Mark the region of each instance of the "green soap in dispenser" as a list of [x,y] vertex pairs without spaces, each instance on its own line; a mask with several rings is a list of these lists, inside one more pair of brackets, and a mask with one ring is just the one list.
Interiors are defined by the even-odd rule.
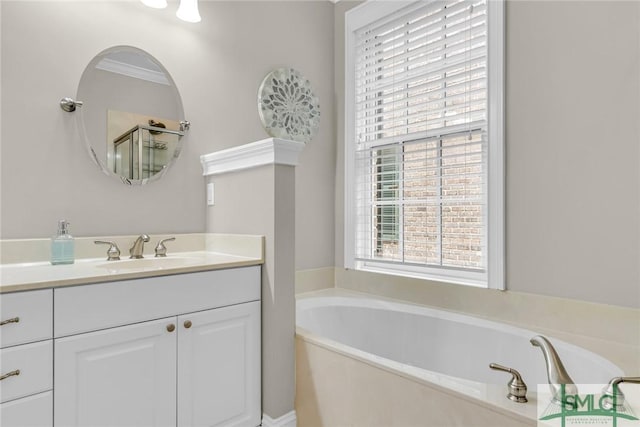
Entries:
[[51,264],[55,265],[60,264],[73,264],[75,258],[74,254],[75,244],[73,236],[69,234],[69,223],[65,220],[60,220],[58,223],[58,227],[57,234],[52,237],[51,246]]

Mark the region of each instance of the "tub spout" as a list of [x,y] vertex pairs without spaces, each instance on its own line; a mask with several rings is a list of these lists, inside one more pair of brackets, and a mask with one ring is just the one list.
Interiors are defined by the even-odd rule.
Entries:
[[[548,377],[548,381],[554,402],[561,403],[564,401],[563,397],[570,395],[574,395],[578,394],[578,390],[574,382],[567,372],[557,352],[548,339],[540,335],[533,337],[530,341],[531,344],[540,348],[543,353],[545,359]],[[562,390],[562,385],[564,385],[564,396]]]

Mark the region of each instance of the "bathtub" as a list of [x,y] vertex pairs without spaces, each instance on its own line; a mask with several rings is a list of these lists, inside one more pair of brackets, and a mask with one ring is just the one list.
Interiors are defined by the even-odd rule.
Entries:
[[[297,337],[296,342],[296,410],[300,425],[425,426],[535,426],[537,417],[536,385],[548,383],[542,350],[529,344],[529,339],[539,333],[504,324],[441,310],[359,295],[354,296],[333,291],[298,298],[296,308]],[[617,366],[600,356],[579,347],[550,338],[569,373],[577,384],[601,384],[624,374]],[[515,403],[506,398],[509,374],[492,370],[487,366],[493,362],[517,369],[528,386],[529,403]]]

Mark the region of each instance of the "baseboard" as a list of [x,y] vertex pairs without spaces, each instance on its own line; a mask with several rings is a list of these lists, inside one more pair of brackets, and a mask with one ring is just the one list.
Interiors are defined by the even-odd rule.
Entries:
[[262,427],[296,427],[297,423],[296,412],[293,410],[289,412],[278,418],[274,419],[270,417],[266,414],[263,414]]

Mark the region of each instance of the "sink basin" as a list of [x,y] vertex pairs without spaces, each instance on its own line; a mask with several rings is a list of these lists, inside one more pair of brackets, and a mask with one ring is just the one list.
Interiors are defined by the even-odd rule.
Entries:
[[147,270],[157,270],[170,269],[191,266],[201,263],[198,258],[184,257],[171,257],[163,258],[160,257],[156,258],[129,259],[118,261],[111,261],[96,265],[99,268],[103,268],[115,272],[120,271]]

